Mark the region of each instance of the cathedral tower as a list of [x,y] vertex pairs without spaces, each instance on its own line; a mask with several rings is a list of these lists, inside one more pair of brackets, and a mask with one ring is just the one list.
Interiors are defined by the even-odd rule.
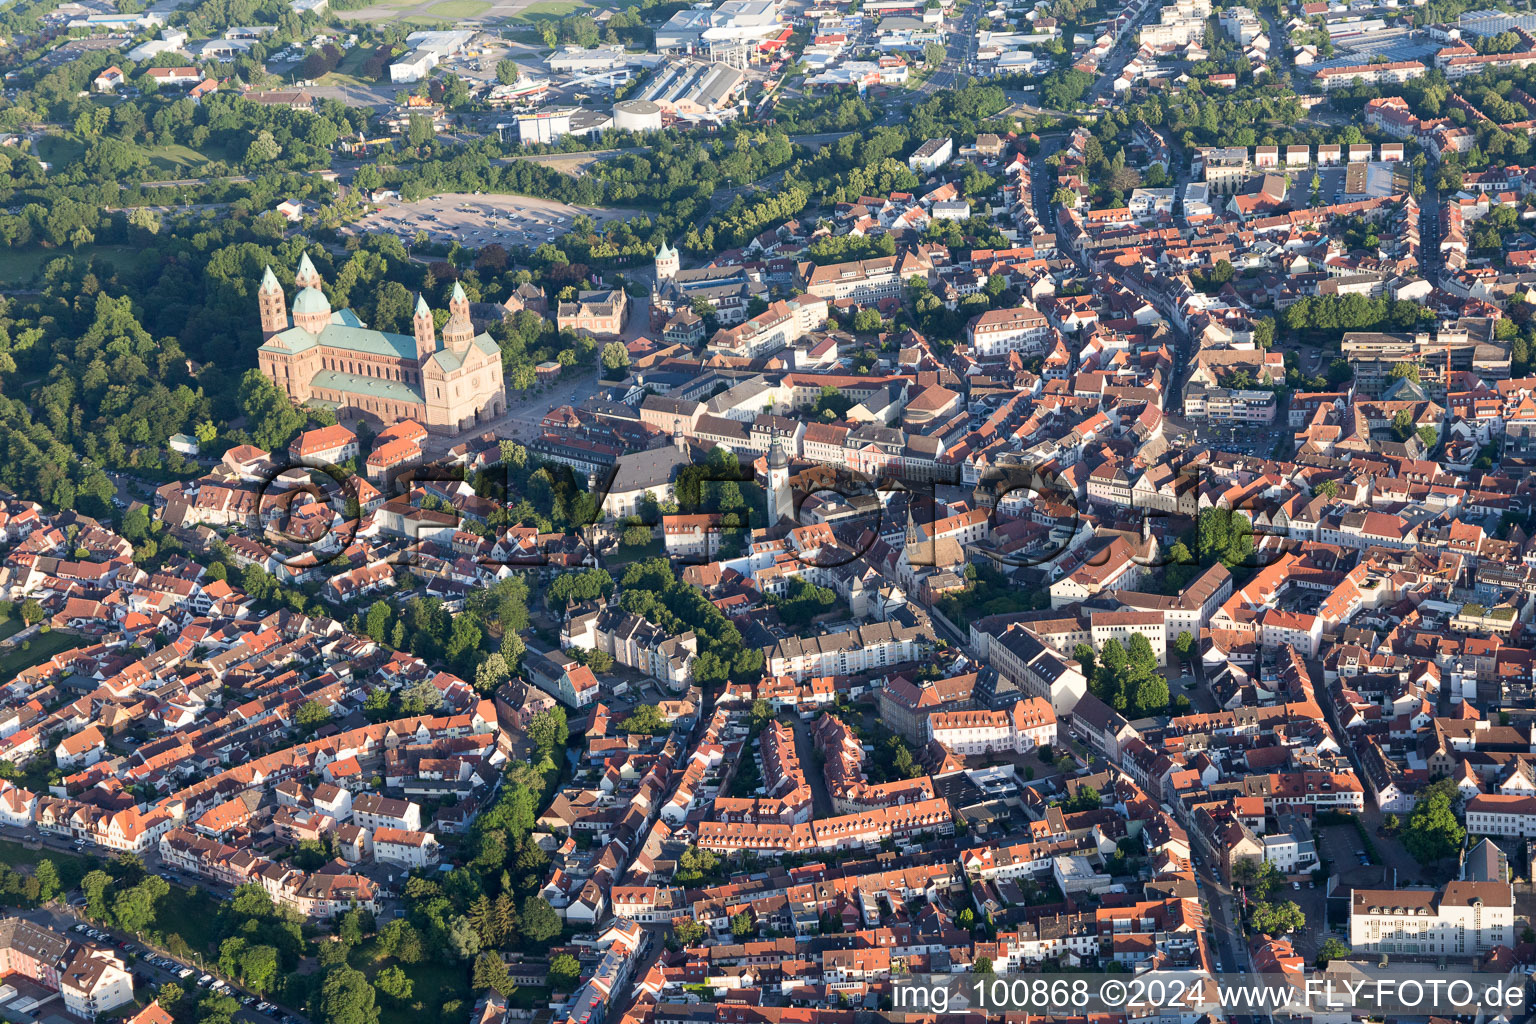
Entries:
[[453,290],[449,305],[450,317],[443,330],[443,339],[445,346],[456,352],[462,351],[473,340],[474,330],[470,316],[468,299],[460,284],[456,283]]
[[295,285],[297,289],[311,288],[322,289],[323,282],[307,253],[303,253],[295,275]]
[[419,293],[413,319],[414,334],[416,341],[416,354],[418,363],[423,363],[436,351],[437,346],[433,314]]
[[290,326],[287,315],[286,302],[282,287],[269,266],[265,270],[258,294],[258,301],[262,332],[264,338],[285,330]]

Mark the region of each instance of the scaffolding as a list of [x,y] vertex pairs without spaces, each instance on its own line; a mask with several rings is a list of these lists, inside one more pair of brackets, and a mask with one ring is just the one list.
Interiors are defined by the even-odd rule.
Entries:
[[711,40],[709,44],[709,54],[712,61],[726,64],[732,67],[743,71],[747,69],[752,47],[750,43],[737,41],[727,41]]

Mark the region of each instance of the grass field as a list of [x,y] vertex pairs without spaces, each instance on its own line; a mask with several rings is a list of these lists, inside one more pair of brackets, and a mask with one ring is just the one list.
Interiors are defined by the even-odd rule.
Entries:
[[[30,284],[50,260],[65,256],[73,256],[78,260],[88,260],[94,256],[101,256],[107,259],[130,260],[140,255],[137,250],[126,246],[90,246],[79,249],[28,247],[17,249],[0,248],[0,285],[15,287]],[[0,632],[0,638],[8,634]]]
[[440,0],[427,9],[430,16],[445,19],[460,19],[479,17],[491,8],[491,4],[482,0]]
[[535,22],[561,18],[579,11],[591,9],[593,5],[583,0],[537,0],[516,14],[511,16],[509,20],[515,22]]
[[632,562],[663,556],[665,550],[664,541],[659,538],[655,538],[643,545],[633,546],[621,543],[617,549],[610,555],[605,556],[604,563],[610,567],[621,565],[626,565]]
[[78,160],[84,155],[85,149],[84,144],[71,137],[52,134],[46,134],[37,139],[37,151],[41,158],[55,168],[63,167]]
[[28,649],[15,648],[0,657],[0,680],[9,680],[22,670],[42,662],[60,652],[87,645],[88,641],[74,635],[56,631],[37,635],[30,640]]
[[336,70],[326,74],[318,80],[318,84],[330,86],[346,85],[353,86],[370,86],[378,83],[361,77],[364,67],[374,51],[370,46],[357,46],[347,51]]
[[41,859],[51,860],[58,870],[61,884],[68,890],[76,887],[85,874],[95,865],[86,858],[45,848],[34,850],[8,840],[0,840],[0,862],[16,869],[35,866]]
[[191,170],[201,167],[209,162],[209,158],[185,145],[172,144],[167,146],[146,147],[144,151],[155,170],[166,172],[179,172]]

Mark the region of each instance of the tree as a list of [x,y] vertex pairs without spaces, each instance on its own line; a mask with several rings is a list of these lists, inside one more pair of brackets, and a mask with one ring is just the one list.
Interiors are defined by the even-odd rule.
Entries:
[[483,694],[492,692],[510,676],[510,670],[504,656],[498,652],[490,655],[476,667],[474,686],[476,690]]
[[600,358],[601,363],[606,370],[616,373],[625,369],[630,365],[630,360],[626,346],[621,341],[613,341],[606,344],[601,351]]
[[271,131],[263,129],[249,145],[245,157],[245,163],[253,167],[258,167],[275,161],[281,153],[281,147],[277,142]]
[[413,993],[413,982],[399,966],[392,965],[381,970],[375,977],[374,984],[378,990],[395,1001],[402,1003],[409,1001]]
[[542,944],[559,935],[561,931],[560,919],[550,904],[541,897],[534,895],[526,898],[521,909],[521,919],[524,938],[535,944]]
[[259,994],[263,994],[270,989],[278,971],[278,950],[271,945],[253,945],[247,947],[242,953],[239,960],[239,976],[246,987]]
[[696,945],[702,941],[705,936],[705,926],[692,918],[679,917],[672,920],[672,935],[679,946],[687,947]]
[[39,601],[34,598],[28,598],[21,604],[20,613],[24,623],[28,626],[34,625],[42,620],[44,616],[44,611]]
[[45,903],[52,900],[60,892],[60,879],[57,869],[52,860],[45,858],[38,862],[34,870],[33,877],[38,885],[38,900]]
[[316,701],[310,700],[301,705],[295,716],[295,723],[302,728],[309,729],[316,729],[331,720],[330,711],[323,705]]
[[554,752],[564,747],[569,737],[569,728],[566,714],[563,708],[557,706],[537,714],[528,722],[527,735],[541,755],[553,757]]
[[1153,676],[1142,680],[1136,687],[1134,698],[1135,709],[1138,714],[1143,716],[1161,713],[1165,711],[1169,702],[1169,690],[1166,682],[1161,676]]
[[1260,902],[1254,904],[1251,915],[1251,922],[1255,930],[1274,936],[1278,936],[1301,930],[1305,925],[1305,916],[1299,907],[1291,900],[1276,904]]
[[881,330],[883,323],[879,311],[871,307],[858,310],[853,317],[852,328],[855,332],[864,333],[874,333]]
[[580,978],[580,963],[573,955],[561,953],[551,960],[548,978],[548,983],[551,989],[559,991],[569,991]]
[[435,128],[430,117],[419,114],[411,114],[408,119],[407,138],[410,145],[418,149],[435,138]]
[[744,910],[730,917],[730,929],[733,937],[743,941],[752,936],[757,929],[750,910]]
[[635,707],[634,712],[619,723],[619,727],[626,732],[651,735],[666,733],[671,730],[671,725],[662,716],[658,708],[654,705],[642,704]]
[[505,965],[499,953],[488,951],[479,953],[475,961],[472,974],[472,984],[475,989],[494,989],[504,995],[512,989]]
[[1192,635],[1189,631],[1185,630],[1180,632],[1176,638],[1175,643],[1175,651],[1181,659],[1187,660],[1193,651],[1194,639]]
[[184,992],[180,985],[173,981],[168,981],[159,988],[157,995],[157,1000],[162,1007],[174,1013],[176,1007],[184,997]]
[[340,966],[330,969],[322,982],[318,998],[318,1012],[325,1024],[378,1024],[378,1011],[375,1001],[375,990],[362,972],[347,966]]
[[1315,966],[1320,970],[1326,968],[1331,961],[1349,956],[1352,951],[1340,939],[1330,936],[1321,943],[1315,961]]
[[446,936],[446,943],[450,951],[460,960],[469,960],[478,955],[481,949],[481,939],[469,918],[464,915],[456,915],[449,921]]
[[387,956],[391,956],[402,963],[410,964],[421,962],[425,954],[421,936],[415,926],[406,920],[393,920],[380,931],[378,944],[380,951]]
[[1422,864],[1430,865],[1452,855],[1460,848],[1465,837],[1465,830],[1455,816],[1454,805],[1458,792],[1455,782],[1449,778],[1438,780],[1424,790],[1410,815],[1402,841],[1409,854]]
[[502,59],[497,62],[495,71],[497,80],[500,84],[507,85],[515,84],[518,80],[519,72],[516,63],[511,59]]
[[976,956],[973,961],[972,972],[979,975],[991,975],[995,972],[990,958],[985,956]]

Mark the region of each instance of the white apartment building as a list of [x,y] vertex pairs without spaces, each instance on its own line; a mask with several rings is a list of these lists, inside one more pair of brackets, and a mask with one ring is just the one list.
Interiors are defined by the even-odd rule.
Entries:
[[1241,46],[1245,46],[1262,32],[1262,25],[1256,14],[1246,7],[1231,7],[1222,12],[1219,19],[1222,30],[1231,38]]
[[1515,941],[1512,888],[1508,883],[1451,881],[1440,890],[1420,889],[1354,889],[1352,895],[1348,945],[1356,952],[1475,957],[1487,952],[1497,945],[1511,945]]
[[928,717],[929,736],[956,754],[971,755],[999,752],[1025,753],[1043,746],[1053,745],[1057,738],[1057,719],[1049,701],[1038,696],[1016,701],[1011,710],[974,710],[936,713]]
[[1273,865],[1278,872],[1287,875],[1313,870],[1317,865],[1314,840],[1296,832],[1282,832],[1258,837],[1264,848],[1263,855],[1265,863]]
[[862,673],[916,659],[922,648],[917,630],[887,622],[875,622],[850,630],[809,637],[789,637],[766,649],[768,674],[775,676],[790,676],[800,683],[815,676],[849,675]]
[[352,821],[361,827],[376,831],[380,828],[391,828],[409,831],[419,831],[421,825],[420,806],[412,801],[387,798],[375,793],[365,793],[357,795],[352,803]]
[[1157,188],[1139,187],[1132,190],[1127,201],[1127,206],[1132,217],[1139,220],[1151,218],[1164,213],[1172,215],[1175,207],[1178,191],[1176,187],[1167,187]]
[[1379,64],[1367,64],[1319,69],[1314,80],[1321,90],[1326,92],[1360,83],[1377,85],[1388,84],[1399,84],[1423,76],[1428,69],[1419,61],[1399,61]]
[[1530,838],[1536,837],[1536,796],[1493,794],[1478,794],[1466,803],[1466,826],[1469,833],[1476,835]]
[[372,836],[374,855],[376,862],[395,864],[410,868],[425,868],[436,864],[440,860],[441,848],[432,833],[387,827],[374,828]]
[[880,257],[872,259],[820,266],[804,265],[805,290],[810,295],[830,301],[849,299],[861,304],[872,304],[887,298],[901,297],[903,284],[897,265],[897,257]]
[[1043,354],[1049,339],[1050,327],[1044,315],[1032,306],[1021,306],[1007,309],[991,310],[978,316],[968,329],[968,339],[975,356],[985,359],[1002,357],[1014,351],[1031,355]]
[[776,300],[761,314],[739,325],[718,330],[707,345],[707,352],[734,358],[752,359],[785,349],[801,338],[824,325],[828,312],[827,301],[808,295],[800,300]]

